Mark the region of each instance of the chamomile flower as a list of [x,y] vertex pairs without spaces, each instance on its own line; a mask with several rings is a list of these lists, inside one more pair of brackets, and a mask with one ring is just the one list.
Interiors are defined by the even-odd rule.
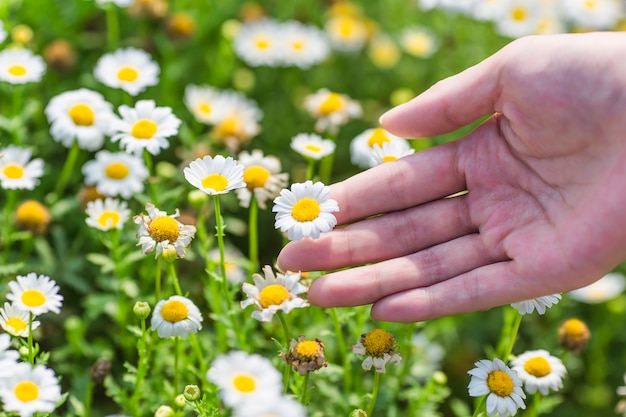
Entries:
[[315,134],[299,133],[291,139],[291,148],[307,159],[319,160],[331,154],[335,151],[336,145],[332,140],[323,138],[319,135]]
[[151,155],[156,155],[160,153],[161,149],[167,149],[170,145],[167,138],[177,134],[181,121],[172,112],[171,107],[157,107],[153,100],[141,100],[136,103],[134,109],[124,104],[118,108],[122,119],[113,120],[112,130],[116,133],[110,138],[114,142],[120,141],[120,147],[130,153],[140,155],[145,148]]
[[400,36],[400,44],[405,52],[413,56],[421,58],[428,58],[438,49],[438,41],[434,34],[427,29],[419,27],[410,27],[405,29],[404,29]]
[[385,34],[379,34],[372,38],[369,44],[367,53],[371,61],[379,68],[388,69],[395,67],[401,57],[400,49],[394,40],[389,36]]
[[120,196],[126,199],[130,198],[135,193],[139,193],[143,191],[145,187],[144,182],[148,177],[149,173],[142,158],[123,152],[119,152],[113,153],[106,150],[101,150],[95,154],[95,159],[87,162],[83,165],[82,170],[87,185],[95,185],[97,192],[105,196],[113,197]]
[[[29,311],[11,303],[5,302],[4,307],[0,309],[0,327],[12,336],[21,337],[28,337],[29,331]],[[39,327],[40,323],[39,321],[33,320],[31,325],[32,331]]]
[[11,292],[7,294],[6,298],[19,308],[25,309],[36,316],[49,312],[59,314],[62,304],[63,296],[59,294],[59,287],[55,281],[44,275],[38,275],[32,271],[25,276],[18,275],[15,280],[8,283],[9,288]]
[[325,358],[325,345],[318,339],[312,340],[308,340],[301,334],[297,340],[292,339],[290,342],[288,353],[282,353],[278,356],[282,359],[301,375],[304,376],[309,372],[318,370],[328,365]]
[[538,25],[541,14],[541,8],[536,0],[506,0],[504,6],[502,15],[496,22],[496,29],[499,34],[513,38],[518,38],[527,35],[534,34]]
[[149,215],[142,213],[134,217],[133,221],[140,226],[137,235],[139,241],[137,245],[141,245],[141,249],[144,254],[149,254],[156,248],[155,259],[166,249],[174,249],[178,258],[184,258],[186,254],[186,249],[189,245],[195,234],[196,230],[195,226],[183,224],[175,219],[180,216],[178,208],[173,215],[167,215],[166,211],[161,211],[151,203],[148,203],[144,206]]
[[202,158],[198,158],[190,163],[183,171],[185,179],[192,185],[207,194],[212,195],[224,194],[236,189],[246,187],[244,180],[244,166],[231,157],[225,157],[217,154],[214,158],[208,155]]
[[153,61],[151,55],[140,49],[129,47],[119,49],[111,53],[103,55],[97,62],[94,70],[94,74],[97,80],[110,87],[122,89],[133,96],[137,95],[148,87],[157,84],[160,70],[158,65]]
[[269,359],[257,354],[251,354],[241,351],[232,351],[216,358],[212,363],[206,375],[207,380],[217,386],[219,390],[219,395],[225,405],[229,407],[237,407],[247,402],[256,404],[272,402],[281,397],[282,385],[282,375],[274,366]]
[[581,288],[568,292],[568,295],[575,300],[583,303],[596,304],[608,301],[620,295],[626,287],[626,278],[622,274],[615,272],[607,274],[600,279],[591,284]]
[[516,308],[521,315],[531,314],[536,310],[539,315],[545,314],[546,310],[556,304],[561,300],[561,294],[551,294],[553,295],[544,296],[537,298],[511,304],[511,307]]
[[220,100],[219,105],[216,110],[216,119],[211,134],[218,143],[223,143],[232,152],[237,152],[241,145],[248,144],[252,137],[259,133],[261,129],[259,123],[263,116],[262,112],[255,101],[247,98],[241,94],[233,91],[223,91],[220,95]]
[[280,32],[280,47],[282,51],[283,60],[285,65],[294,65],[302,69],[306,69],[324,60],[329,55],[330,49],[328,40],[323,32],[315,27],[303,24],[296,21],[292,21],[282,24]]
[[624,8],[622,2],[615,0],[571,0],[567,1],[561,0],[562,7],[561,8],[566,18],[575,25],[588,29],[605,30],[613,29],[616,25],[621,16],[623,18]]
[[518,375],[524,384],[525,391],[529,394],[533,394],[538,391],[544,395],[548,395],[549,391],[559,391],[563,386],[563,379],[568,372],[560,359],[549,354],[548,351],[540,349],[525,352],[511,361],[511,367]]
[[352,352],[359,355],[365,355],[367,356],[362,363],[362,368],[367,371],[374,367],[377,373],[385,373],[387,363],[399,363],[402,358],[397,352],[397,347],[395,337],[389,332],[382,329],[375,329],[367,333],[361,335],[357,340],[357,344],[352,346]]
[[374,147],[377,146],[381,147],[387,143],[398,144],[394,146],[401,147],[410,148],[407,140],[395,135],[394,135],[382,128],[370,128],[356,136],[350,143],[350,148],[351,162],[356,165],[364,169],[370,168],[376,165],[376,160],[374,154]]
[[52,98],[44,110],[50,125],[50,132],[54,140],[61,143],[66,147],[71,147],[73,143],[77,142],[79,147],[84,150],[93,151],[100,149],[103,145],[105,136],[109,133],[109,126],[114,117],[112,106],[101,94],[81,87],[81,89],[64,92]]
[[398,141],[394,142],[386,142],[381,145],[375,144],[372,150],[373,165],[379,165],[386,162],[391,162],[412,154],[416,151],[409,146],[407,142],[403,141]]
[[263,269],[265,278],[258,274],[253,274],[254,285],[247,283],[242,284],[242,289],[248,298],[240,302],[241,307],[244,309],[250,305],[254,305],[257,309],[252,313],[252,317],[262,322],[270,322],[275,314],[279,311],[283,311],[286,314],[296,308],[303,308],[309,306],[309,302],[299,296],[307,291],[306,287],[299,282],[302,274],[289,272],[275,274],[270,266],[266,265]]
[[333,48],[340,51],[353,52],[362,48],[368,40],[369,33],[366,23],[362,17],[345,14],[332,17],[325,23],[325,31]]
[[288,173],[280,173],[281,169],[281,164],[279,158],[272,156],[265,156],[261,150],[252,150],[251,152],[245,151],[241,152],[238,156],[238,162],[244,166],[243,177],[246,187],[238,188],[236,193],[242,207],[248,208],[253,194],[260,208],[266,209],[266,200],[275,198],[279,193],[288,183]]
[[469,396],[476,397],[487,395],[486,406],[486,411],[488,416],[496,416],[505,417],[509,415],[514,416],[518,410],[526,408],[524,400],[526,396],[522,389],[522,382],[516,372],[511,369],[501,360],[497,358],[493,360],[481,360],[475,363],[477,367],[467,372],[472,377],[468,386]]
[[0,159],[0,187],[7,189],[25,189],[32,190],[40,183],[39,178],[44,174],[43,165],[43,160],[39,158],[31,159],[32,153],[30,149],[23,148],[9,144],[8,148],[0,149],[0,155],[3,155]]
[[0,51],[0,81],[4,81],[13,84],[22,84],[30,82],[37,82],[41,80],[46,70],[46,66],[42,58],[27,49],[13,48]]
[[32,368],[30,364],[21,362],[11,368],[11,372],[4,377],[0,379],[0,398],[2,401],[4,410],[16,412],[21,417],[29,417],[38,412],[45,412],[49,413],[55,410],[57,404],[62,400],[60,385],[58,379],[52,370],[43,365],[37,365]]
[[121,230],[130,217],[130,210],[129,210],[126,202],[113,198],[106,198],[105,200],[99,199],[87,203],[86,214],[87,214],[86,223],[91,227],[104,231],[115,229]]
[[192,114],[196,120],[202,123],[211,125],[218,122],[217,116],[220,113],[216,110],[220,107],[221,99],[220,91],[212,87],[204,85],[189,85],[185,88],[184,97],[184,102],[187,108]]
[[20,356],[17,350],[11,349],[11,336],[8,334],[0,334],[0,366],[5,370],[8,366],[16,364]]
[[319,182],[314,183],[310,180],[303,183],[293,183],[290,189],[283,189],[280,194],[274,201],[274,206],[272,211],[276,213],[275,228],[287,233],[288,240],[300,240],[306,237],[317,239],[321,233],[328,232],[334,228],[337,223],[337,219],[332,213],[340,211],[337,202],[329,198],[330,188]]
[[266,416],[279,417],[307,417],[307,411],[305,407],[296,400],[286,397],[279,397],[269,401],[264,401],[260,402],[254,401],[247,401],[242,403],[234,409],[233,417],[262,417]]
[[339,126],[344,124],[351,119],[361,116],[362,112],[361,105],[357,102],[345,95],[323,88],[312,94],[308,95],[304,98],[304,107],[316,120],[315,129],[319,132],[328,131],[335,134]]
[[203,320],[201,313],[195,304],[187,298],[181,296],[175,295],[166,300],[160,300],[156,305],[151,320],[151,327],[153,331],[157,331],[158,336],[162,338],[166,338],[174,336],[185,338],[190,334],[195,334],[202,328],[201,324]]
[[233,47],[236,55],[248,64],[252,66],[278,66],[283,60],[282,55],[283,51],[281,47],[281,32],[279,23],[270,19],[263,19],[245,23],[242,25],[234,39]]

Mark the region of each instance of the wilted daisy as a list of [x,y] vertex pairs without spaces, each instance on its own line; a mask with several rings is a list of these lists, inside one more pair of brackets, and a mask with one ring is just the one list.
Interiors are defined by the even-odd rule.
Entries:
[[22,84],[30,82],[37,82],[41,80],[46,70],[46,66],[42,58],[27,49],[15,48],[0,50],[0,81],[4,81],[13,84]]
[[310,180],[303,183],[293,183],[290,189],[283,189],[280,194],[274,201],[274,206],[272,210],[276,215],[275,228],[287,233],[288,240],[298,240],[308,237],[315,239],[319,238],[320,233],[328,232],[334,228],[337,223],[337,218],[331,213],[340,211],[337,202],[329,198],[330,188],[319,182],[314,183]]
[[316,131],[320,132],[325,131],[336,132],[339,126],[344,124],[351,119],[361,116],[362,112],[361,105],[357,102],[345,95],[323,88],[312,94],[308,95],[304,98],[304,108],[317,120],[315,126]]
[[279,397],[273,399],[270,401],[263,401],[259,402],[255,401],[247,401],[242,403],[235,408],[233,413],[233,417],[262,417],[266,416],[279,417],[307,417],[307,410],[302,404],[295,400],[287,397]]
[[15,211],[14,219],[18,229],[27,230],[35,234],[41,235],[46,233],[52,217],[48,208],[36,200],[25,200],[18,205]]
[[239,163],[244,166],[243,177],[246,187],[238,188],[236,193],[242,207],[249,207],[251,198],[253,193],[258,204],[262,209],[266,208],[266,200],[275,198],[283,188],[287,185],[288,179],[288,173],[280,173],[281,169],[281,164],[279,158],[272,156],[264,156],[263,152],[257,149],[250,152],[246,151],[241,152],[238,156]]
[[370,128],[356,136],[350,143],[350,148],[351,162],[356,165],[364,169],[370,168],[376,165],[376,160],[374,154],[374,146],[382,147],[385,144],[398,144],[397,147],[404,147],[404,149],[411,148],[407,140],[398,136],[394,135],[382,128]]
[[207,124],[214,124],[218,122],[219,111],[217,111],[221,104],[221,95],[220,91],[212,87],[204,85],[189,85],[185,88],[184,97],[184,102],[187,108],[199,122]]
[[524,315],[534,313],[532,312],[536,310],[538,314],[543,315],[547,309],[558,303],[561,299],[561,294],[551,294],[553,295],[543,296],[538,298],[510,304],[512,305],[510,306],[518,310],[519,314]]
[[403,359],[397,352],[397,347],[395,337],[389,332],[382,329],[376,329],[361,335],[357,340],[357,344],[352,346],[352,352],[358,355],[365,355],[367,356],[362,363],[363,370],[370,370],[373,366],[377,373],[385,373],[387,363],[398,363]]
[[[28,337],[29,333],[29,323],[30,319],[29,315],[29,311],[11,303],[5,302],[4,307],[0,309],[0,327],[12,336],[21,337]],[[40,323],[39,321],[32,321],[30,328],[34,330],[39,327]]]
[[59,287],[55,281],[44,275],[38,275],[32,271],[25,276],[18,275],[15,280],[8,283],[11,292],[7,294],[7,299],[20,308],[25,309],[36,316],[49,312],[59,314],[62,306],[63,296],[59,294]]
[[245,23],[242,25],[234,39],[233,47],[236,55],[248,64],[252,66],[277,66],[281,64],[283,60],[282,55],[284,51],[281,47],[281,25],[276,21],[269,19],[263,19]]
[[134,96],[145,90],[146,87],[158,84],[158,78],[160,70],[158,65],[152,59],[151,55],[144,51],[137,48],[129,47],[119,49],[111,53],[103,55],[97,62],[94,70],[94,74],[97,80],[110,87],[123,89]]
[[305,375],[309,372],[318,370],[328,365],[325,358],[325,345],[318,339],[312,340],[308,340],[302,335],[296,340],[292,339],[289,345],[289,349],[287,353],[281,353],[279,356],[296,371],[301,375]]
[[139,193],[143,191],[145,187],[144,181],[149,177],[148,170],[142,158],[123,152],[112,153],[106,150],[101,150],[95,154],[95,159],[85,163],[82,168],[82,172],[85,176],[85,183],[88,185],[95,185],[97,192],[103,195],[113,197],[120,196],[127,199],[131,197],[135,193]]
[[624,5],[619,0],[571,0],[567,1],[561,0],[562,7],[561,8],[566,18],[575,25],[586,29],[607,30],[614,29],[620,18],[624,16]]
[[232,351],[216,358],[211,364],[206,376],[207,380],[218,387],[220,397],[227,407],[237,407],[246,402],[257,404],[272,402],[280,397],[282,389],[282,375],[273,365],[270,360],[257,354],[251,354],[241,351]]
[[149,254],[156,248],[155,259],[166,249],[174,249],[178,258],[185,258],[186,250],[195,234],[196,230],[195,226],[183,224],[175,219],[180,216],[178,208],[173,215],[167,215],[167,213],[158,209],[151,203],[146,203],[145,208],[149,215],[142,213],[133,218],[134,222],[139,225],[139,230],[137,234],[139,241],[137,245],[141,245],[141,249],[144,254]]
[[164,338],[175,336],[185,338],[191,333],[195,334],[202,328],[201,323],[203,319],[199,310],[193,302],[187,298],[181,296],[175,295],[166,300],[160,300],[156,305],[151,320],[151,327],[153,331],[157,331],[159,337]]
[[381,145],[375,144],[372,151],[373,164],[377,165],[388,162],[395,161],[406,156],[413,154],[415,150],[409,146],[407,142],[403,141],[399,141],[395,142],[386,142]]
[[40,183],[39,179],[43,174],[43,160],[39,158],[31,159],[32,153],[30,149],[10,145],[0,151],[1,156],[0,161],[0,186],[5,189],[25,189],[32,190]]
[[538,391],[544,395],[548,395],[549,391],[559,391],[563,386],[563,379],[568,372],[560,359],[549,354],[548,351],[540,349],[525,352],[511,361],[511,367],[518,375],[524,384],[525,391],[529,394],[533,394]]
[[104,142],[105,135],[109,133],[110,125],[114,117],[112,106],[100,93],[82,88],[77,90],[64,92],[52,98],[45,109],[46,117],[51,125],[50,132],[54,140],[61,143],[66,147],[71,147],[73,143],[77,142],[79,147],[84,150],[93,151],[101,148]]
[[600,279],[589,285],[569,292],[568,295],[575,300],[580,302],[592,304],[602,303],[617,297],[623,292],[626,287],[626,278],[621,273],[613,272],[604,276]]
[[263,116],[262,112],[255,101],[247,98],[241,94],[233,91],[224,91],[220,93],[219,104],[216,110],[216,119],[211,134],[218,143],[222,143],[232,152],[237,152],[241,146],[249,143],[252,137],[258,134],[261,129],[259,123]]
[[524,409],[526,408],[524,401],[526,396],[522,389],[522,382],[516,372],[511,369],[501,360],[497,358],[493,360],[481,360],[475,363],[476,367],[467,373],[472,376],[468,387],[469,395],[473,397],[478,397],[487,395],[486,406],[486,411],[488,416],[496,416],[505,417],[509,415],[514,416],[519,408]]
[[360,50],[365,44],[369,35],[368,29],[365,21],[360,17],[349,15],[339,15],[329,19],[325,25],[325,31],[329,39],[332,46],[337,50],[350,52]]
[[16,364],[20,356],[17,350],[11,349],[11,337],[7,334],[0,334],[0,365],[3,369],[7,369],[11,365]]
[[299,133],[291,139],[291,148],[307,159],[319,160],[326,156],[330,155],[335,151],[336,145],[331,139],[323,139],[320,135],[315,134]]
[[93,201],[87,203],[86,214],[87,214],[86,223],[90,226],[103,231],[107,231],[113,229],[117,229],[121,230],[130,217],[130,210],[129,210],[126,202],[113,198],[107,198],[104,200],[100,199]]
[[558,333],[560,345],[566,349],[575,353],[581,353],[586,346],[591,336],[591,333],[586,323],[579,319],[575,318],[571,318],[562,322],[558,329]]
[[4,410],[16,412],[22,417],[29,417],[38,412],[53,412],[62,398],[60,385],[54,371],[43,365],[37,365],[33,367],[27,363],[19,363],[12,367],[10,372],[2,378],[0,378],[0,398],[2,401]]
[[305,25],[297,21],[289,21],[281,25],[280,34],[280,47],[282,51],[283,60],[285,65],[294,65],[300,68],[306,69],[324,60],[328,56],[330,49],[328,41],[324,33],[315,27],[309,25]]
[[167,138],[177,134],[181,121],[172,112],[171,107],[157,107],[153,100],[141,100],[136,103],[134,109],[124,104],[118,108],[122,119],[117,119],[113,121],[112,130],[116,133],[110,138],[114,142],[120,141],[120,147],[128,152],[140,155],[145,148],[151,155],[156,155],[160,153],[161,149],[167,149],[170,145]]
[[223,157],[221,154],[214,157],[207,155],[202,158],[198,158],[190,163],[183,171],[185,179],[192,185],[207,194],[212,195],[224,194],[236,189],[245,187],[246,185],[243,179],[244,166],[231,157]]
[[438,49],[438,42],[436,37],[430,30],[419,27],[410,27],[403,30],[400,36],[400,44],[405,52],[415,57],[424,58],[430,57]]
[[309,305],[308,301],[299,296],[307,291],[306,287],[299,282],[302,274],[289,272],[275,274],[270,266],[266,265],[263,269],[264,277],[259,274],[253,274],[254,285],[247,283],[242,284],[242,289],[248,298],[240,302],[240,306],[244,309],[250,305],[254,305],[257,309],[252,313],[252,317],[263,322],[270,322],[275,314],[279,311],[283,311],[286,314],[296,308],[303,308]]

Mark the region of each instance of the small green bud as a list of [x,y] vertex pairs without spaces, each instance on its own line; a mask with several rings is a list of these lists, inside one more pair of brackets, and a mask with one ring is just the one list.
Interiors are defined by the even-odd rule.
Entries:
[[189,192],[187,196],[187,199],[189,203],[196,207],[201,206],[208,201],[208,194],[207,194],[200,190],[196,189]]
[[173,263],[178,257],[176,250],[173,246],[169,246],[163,250],[161,254],[162,257],[166,262]]
[[180,394],[176,396],[174,401],[177,407],[182,408],[186,406],[187,405],[186,400],[183,394]]
[[156,411],[154,415],[154,417],[172,417],[175,413],[173,409],[169,406],[165,405],[161,405]]
[[159,161],[155,167],[155,171],[158,177],[162,178],[169,179],[173,178],[178,175],[178,171],[176,166],[169,162],[165,161]]
[[441,385],[445,385],[447,382],[447,377],[445,373],[441,371],[436,371],[433,373],[432,380]]
[[150,305],[147,302],[139,301],[137,302],[136,302],[133,308],[133,312],[138,319],[144,320],[150,315],[151,309]]
[[366,412],[364,410],[360,409],[356,409],[351,412],[350,411],[349,417],[368,417]]
[[21,357],[28,357],[30,352],[28,346],[20,346],[18,351]]
[[183,394],[186,400],[191,401],[195,401],[199,399],[201,395],[201,392],[200,388],[196,385],[187,385],[184,389]]

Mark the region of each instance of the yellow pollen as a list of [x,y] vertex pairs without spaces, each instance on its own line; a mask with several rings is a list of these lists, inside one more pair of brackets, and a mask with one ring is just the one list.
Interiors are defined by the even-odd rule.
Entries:
[[310,361],[315,359],[319,357],[320,346],[318,342],[314,341],[305,340],[300,342],[295,346],[294,350],[298,358]]
[[2,171],[5,177],[9,178],[10,179],[19,179],[23,177],[24,175],[24,170],[23,166],[20,165],[15,163],[9,163],[4,166]]
[[210,114],[212,111],[211,107],[209,103],[203,102],[204,103],[200,103],[197,107],[197,111],[200,113],[206,114]]
[[256,387],[256,383],[254,378],[249,375],[241,374],[233,377],[233,384],[235,388],[240,392],[245,393],[250,393],[255,391]]
[[15,333],[19,333],[27,329],[27,324],[25,321],[18,317],[11,317],[6,321],[6,325],[14,330]]
[[584,6],[590,9],[594,9],[596,6],[596,1],[588,0],[589,1],[585,1]]
[[188,311],[187,307],[183,302],[176,300],[171,300],[166,302],[163,306],[161,310],[161,315],[163,319],[171,323],[176,323],[186,319],[188,316]]
[[16,64],[9,67],[8,71],[11,75],[16,76],[23,76],[27,73],[27,69],[24,66]]
[[151,139],[157,131],[158,127],[156,123],[150,120],[146,119],[141,119],[134,124],[131,130],[131,135],[138,139]]
[[295,41],[291,43],[292,48],[297,51],[300,51],[304,49],[305,45],[306,44],[302,41]]
[[292,209],[291,214],[294,219],[299,222],[305,222],[312,221],[317,218],[321,210],[320,206],[318,201],[310,197],[306,197],[301,199],[294,204]]
[[245,168],[243,176],[244,181],[246,184],[248,189],[252,190],[256,188],[260,188],[264,187],[267,181],[270,176],[270,172],[266,168],[256,165],[258,166],[250,166]]
[[165,241],[174,242],[178,239],[179,235],[179,227],[178,222],[174,219],[168,216],[161,216],[151,221],[149,225],[148,230],[150,235],[155,241],[160,242]]
[[383,156],[382,159],[383,162],[389,162],[396,161],[398,158],[396,156],[390,155],[385,155],[387,156]]
[[284,286],[277,284],[267,285],[259,294],[259,300],[262,307],[266,308],[273,305],[279,305],[290,298],[290,295],[288,291]]
[[108,227],[113,228],[117,226],[120,221],[120,216],[118,212],[114,211],[104,210],[101,214],[98,219],[98,223],[103,227]]
[[526,10],[523,8],[516,8],[512,10],[511,15],[512,19],[519,22],[519,21],[523,21],[526,19],[527,15]]
[[342,96],[337,93],[331,92],[325,100],[321,104],[319,110],[323,115],[328,115],[342,109],[344,106],[344,100]]
[[83,103],[79,103],[74,105],[69,109],[68,113],[70,117],[75,124],[79,126],[89,126],[93,125],[95,118],[95,113],[89,105]]
[[131,67],[127,66],[121,68],[118,72],[117,76],[119,80],[126,82],[133,82],[137,79],[139,74],[137,70]]
[[255,46],[259,49],[260,49],[264,50],[269,48],[270,47],[270,43],[268,39],[266,38],[260,37],[255,40]]
[[354,33],[356,25],[357,25],[355,20],[349,17],[344,17],[340,19],[339,25],[338,32],[341,37],[348,38]]
[[228,180],[224,175],[220,174],[210,174],[203,179],[201,183],[204,188],[209,188],[214,190],[218,192],[223,191],[229,186]]
[[105,173],[108,178],[116,180],[121,180],[128,176],[129,172],[129,168],[124,164],[120,162],[114,162],[110,164],[105,168]]
[[587,327],[584,322],[578,319],[567,319],[563,324],[563,329],[565,334],[569,336],[579,336],[587,333],[588,331]]
[[39,389],[38,385],[33,382],[29,381],[21,381],[16,384],[14,388],[14,393],[17,399],[22,402],[29,402],[35,400],[39,398]]
[[539,378],[548,375],[551,371],[551,367],[548,361],[544,357],[538,356],[530,359],[525,362],[524,367],[525,371],[534,376]]
[[37,307],[42,305],[46,302],[46,298],[44,294],[38,290],[31,289],[25,290],[22,294],[21,299],[24,304],[28,307]]
[[228,116],[223,119],[221,123],[217,126],[215,132],[216,136],[221,138],[237,136],[238,131],[239,129],[240,123],[239,119],[235,116]]
[[378,357],[383,355],[383,354],[392,352],[395,344],[395,340],[392,334],[382,329],[375,329],[361,336],[361,342],[365,348],[367,356],[373,356]]
[[498,396],[502,397],[506,397],[510,395],[514,390],[514,386],[512,378],[504,371],[497,370],[490,373],[487,378],[487,385],[490,391]]
[[16,211],[16,221],[22,224],[31,225],[39,225],[47,223],[49,219],[49,214],[45,206],[38,202],[34,200],[28,200],[19,205]]
[[305,149],[315,153],[317,153],[321,152],[322,148],[318,146],[310,144],[307,144],[305,147]]
[[367,142],[369,147],[372,148],[376,145],[378,145],[382,148],[382,144],[391,142],[386,133],[384,129],[380,128],[375,128]]

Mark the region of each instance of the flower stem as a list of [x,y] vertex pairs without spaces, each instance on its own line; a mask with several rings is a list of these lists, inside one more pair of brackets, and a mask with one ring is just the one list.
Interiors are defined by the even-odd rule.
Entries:
[[182,296],[183,294],[180,286],[175,267],[174,262],[170,262],[170,274],[175,291],[177,295]]
[[54,193],[58,201],[61,197],[62,193],[67,185],[70,178],[74,173],[74,167],[80,151],[78,144],[78,142],[74,142],[70,149],[57,183],[55,189]]
[[306,176],[306,180],[313,180],[314,176],[315,160],[313,159],[309,159],[307,167]]
[[[288,348],[290,341],[290,335],[287,323],[281,311],[277,311],[276,315],[279,319],[280,322],[283,329],[285,341],[285,349],[289,349]],[[287,393],[288,390],[291,366],[285,362],[285,366],[283,374],[284,388],[284,393]]]
[[229,311],[231,307],[231,302],[229,294],[228,282],[226,278],[225,258],[224,249],[224,230],[223,219],[221,213],[220,203],[219,196],[214,196],[214,200],[216,229],[216,236],[218,241],[218,245],[220,258],[220,271],[223,294],[226,300]]
[[199,364],[200,372],[203,376],[206,372],[206,364],[204,359],[204,355],[202,351],[202,348],[197,337],[197,335],[192,333],[191,335],[190,333],[190,338],[192,345],[192,347],[195,352]]
[[114,51],[117,47],[119,36],[119,24],[116,6],[112,3],[108,3],[106,9],[107,38],[107,46],[109,51]]
[[498,345],[497,356],[505,362],[507,362],[512,351],[516,340],[523,315],[521,315],[514,307],[509,309],[505,309],[504,314],[504,320],[503,331]]
[[35,353],[33,343],[33,324],[34,314],[31,312],[29,312],[28,333],[28,345],[29,363],[34,366],[35,362]]
[[160,300],[161,284],[161,265],[162,259],[163,258],[159,257],[157,259],[157,263],[155,277],[155,302],[157,302]]
[[367,411],[367,416],[373,416],[373,412],[375,404],[377,399],[381,374],[377,372],[375,372],[373,384],[372,397],[369,405]]
[[301,403],[306,406],[308,403],[306,398],[307,396],[309,382],[310,376],[310,371],[305,374],[304,380],[302,386],[300,400]]
[[485,409],[486,400],[487,396],[482,396],[478,401],[475,407],[474,413],[473,413],[472,417],[478,417]]
[[175,394],[179,392],[179,383],[178,385],[179,379],[179,337],[175,335],[174,340],[174,375],[173,380],[174,392]]
[[93,396],[93,379],[90,377],[88,380],[86,389],[85,393],[84,406],[84,411],[82,415],[84,417],[90,417],[91,413],[92,400]]
[[142,388],[143,382],[147,373],[148,363],[148,353],[146,335],[147,335],[146,328],[146,319],[141,319],[141,337],[137,342],[138,360],[136,378],[136,380],[133,394],[131,398],[131,402],[132,410],[131,415],[139,415],[139,403],[141,395],[143,391]]
[[252,274],[256,271],[259,266],[258,253],[258,203],[253,193],[250,200],[249,215],[249,223],[248,227],[249,231],[248,235],[249,237],[249,254],[250,268],[249,273]]
[[331,316],[334,326],[335,333],[335,337],[337,342],[337,348],[339,352],[344,370],[343,374],[344,384],[344,392],[351,392],[352,386],[351,373],[351,369],[346,352],[346,348],[344,338],[340,321],[337,312],[338,311],[334,308],[327,309],[327,310]]

